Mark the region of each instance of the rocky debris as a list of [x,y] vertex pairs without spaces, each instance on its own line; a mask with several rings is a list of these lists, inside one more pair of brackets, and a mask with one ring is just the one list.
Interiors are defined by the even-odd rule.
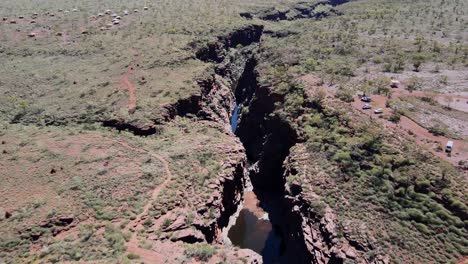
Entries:
[[352,247],[348,245],[344,246],[343,246],[342,250],[347,258],[349,258],[353,259],[357,258],[357,254],[356,250]]
[[71,216],[61,216],[50,219],[44,220],[37,225],[43,228],[60,227],[66,227],[71,225],[72,224],[77,224],[73,222],[75,221],[75,217],[70,215]]
[[386,264],[390,263],[390,259],[389,255],[383,255],[385,256],[379,255],[378,255],[375,260],[375,263],[378,264]]
[[32,241],[36,241],[41,237],[43,233],[39,231],[37,231],[32,233],[31,232],[30,237]]
[[234,254],[235,260],[242,259],[246,260],[245,261],[245,263],[252,264],[261,264],[263,263],[263,259],[262,256],[255,252],[249,249],[241,249],[237,251],[236,250],[235,256]]
[[67,226],[71,224],[72,224],[75,219],[74,216],[68,215],[70,216],[62,216],[58,218],[58,225]]
[[333,210],[329,207],[327,207],[325,211],[325,215],[322,219],[320,223],[323,230],[329,234],[329,238],[333,239],[334,238],[336,237],[336,226],[334,222],[335,222],[336,216],[332,211]]
[[199,230],[188,228],[178,231],[176,231],[170,239],[173,241],[181,241],[186,243],[190,243],[205,242],[205,236]]
[[370,251],[374,249],[374,244],[376,243],[376,239],[369,233],[366,224],[365,224],[358,220],[348,220],[343,223],[344,236],[350,244],[355,248],[360,251]]
[[23,239],[29,239],[32,241],[36,241],[40,239],[45,234],[49,233],[55,236],[76,226],[78,222],[75,217],[70,215],[60,216],[45,220],[34,226],[28,227],[23,230],[18,231],[20,235]]
[[182,229],[186,227],[186,219],[185,215],[179,215],[173,223],[165,229],[164,230],[165,232],[172,231],[176,231]]
[[331,261],[337,261],[342,262],[348,259],[358,261],[359,263],[366,262],[365,257],[354,247],[347,242],[342,242],[337,239],[337,233],[336,216],[330,207],[326,207],[324,216],[318,222],[311,218],[303,216],[303,222],[302,229],[304,232],[304,239],[309,252],[312,252],[311,257],[314,263],[328,263]]
[[152,135],[157,133],[159,129],[162,129],[154,124],[148,123],[141,124],[139,123],[127,123],[123,120],[119,119],[111,119],[109,120],[102,121],[103,126],[106,127],[111,127],[117,129],[118,131],[122,131],[124,130],[132,132],[134,135],[141,136],[147,136]]

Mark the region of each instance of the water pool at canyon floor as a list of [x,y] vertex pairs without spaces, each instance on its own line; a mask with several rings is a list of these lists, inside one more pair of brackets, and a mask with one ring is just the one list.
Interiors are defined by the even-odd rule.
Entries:
[[260,207],[260,203],[254,192],[249,191],[244,194],[244,206],[240,212],[235,224],[229,231],[228,235],[232,243],[238,247],[250,249],[262,255],[264,263],[279,263],[279,259],[281,254],[281,247],[282,239],[279,231],[270,221],[266,212]]

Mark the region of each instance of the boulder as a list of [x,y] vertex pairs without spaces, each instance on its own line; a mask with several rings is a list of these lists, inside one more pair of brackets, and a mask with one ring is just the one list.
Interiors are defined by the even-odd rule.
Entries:
[[71,224],[74,220],[75,219],[74,216],[68,215],[70,216],[62,216],[58,218],[59,222],[59,225],[62,225],[66,226]]
[[185,215],[179,215],[175,221],[168,227],[164,230],[167,231],[174,231],[182,229],[187,225],[185,225],[186,219]]
[[171,238],[172,241],[181,241],[187,243],[207,242],[205,240],[205,239],[204,235],[199,231],[194,229],[188,228],[175,232],[174,234]]

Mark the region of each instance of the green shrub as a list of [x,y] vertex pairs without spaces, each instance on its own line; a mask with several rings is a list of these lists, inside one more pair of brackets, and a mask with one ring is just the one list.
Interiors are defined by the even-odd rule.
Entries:
[[140,256],[138,255],[133,253],[129,253],[127,256],[127,257],[129,260],[133,260],[140,259]]
[[308,58],[303,64],[303,67],[307,73],[315,71],[318,64],[316,60],[312,58]]
[[426,225],[420,223],[416,223],[415,226],[419,231],[427,235],[428,235],[432,233],[428,228]]
[[125,251],[125,244],[123,236],[119,229],[118,229],[111,224],[107,224],[105,228],[104,236],[107,241],[109,245],[113,250],[114,255],[118,255],[123,252]]
[[424,214],[419,210],[414,208],[410,208],[406,210],[407,214],[408,214],[409,218],[417,222],[421,222],[419,223],[425,222],[426,219]]
[[394,123],[399,123],[401,118],[401,114],[397,113],[394,112],[388,119],[390,121]]
[[200,261],[208,261],[215,253],[216,255],[216,250],[213,246],[206,244],[193,244],[195,245],[190,245],[186,246],[184,253],[187,257],[194,258],[195,258]]
[[446,136],[448,133],[447,129],[439,125],[436,125],[431,127],[427,130],[431,133],[436,136]]
[[407,81],[407,90],[411,92],[416,90],[420,90],[422,87],[422,80],[419,78],[415,76],[411,76]]
[[166,229],[167,228],[171,225],[172,221],[170,218],[165,218],[163,221],[162,225],[162,229]]
[[418,54],[414,54],[412,59],[413,61],[414,70],[417,72],[420,70],[420,66],[424,63],[427,58],[427,55],[420,53],[416,53]]
[[353,102],[354,100],[352,91],[349,89],[340,88],[336,93],[335,95],[336,97],[337,98],[345,102]]

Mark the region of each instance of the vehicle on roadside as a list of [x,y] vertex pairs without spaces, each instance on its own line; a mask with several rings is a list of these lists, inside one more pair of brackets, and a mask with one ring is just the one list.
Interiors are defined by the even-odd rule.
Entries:
[[445,151],[448,153],[451,153],[453,149],[454,142],[452,141],[448,141],[446,147]]
[[369,97],[363,96],[365,97],[361,97],[361,101],[366,102],[371,102],[372,98],[371,100],[371,97]]
[[394,88],[398,88],[400,86],[400,82],[397,80],[392,80],[391,83],[391,87]]
[[364,110],[372,109],[372,106],[368,104],[364,104],[362,108]]
[[378,114],[383,114],[383,109],[379,108],[373,111],[375,112],[373,113]]

